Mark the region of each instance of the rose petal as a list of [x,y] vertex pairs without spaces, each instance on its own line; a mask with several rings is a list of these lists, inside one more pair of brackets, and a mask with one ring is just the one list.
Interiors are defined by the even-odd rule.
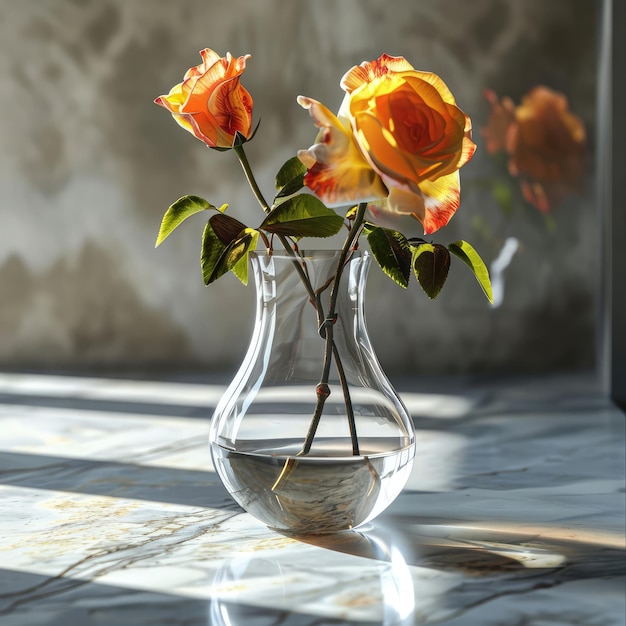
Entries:
[[398,73],[404,71],[410,71],[414,69],[412,65],[403,57],[394,57],[383,53],[378,60],[370,62],[365,62],[350,69],[344,76],[341,81],[340,85],[346,92],[350,93],[363,85],[383,76],[387,76],[390,73]]
[[450,174],[438,178],[434,181],[426,181],[420,184],[420,188],[424,196],[424,200],[426,209],[426,214],[422,223],[424,227],[424,233],[429,234],[433,233],[448,223],[460,205],[460,178],[458,170]]
[[460,185],[459,174],[457,170],[453,173],[439,178],[435,181],[426,181],[420,185],[420,194],[398,187],[391,188],[388,200],[388,209],[395,213],[412,215],[422,223],[424,230],[424,234],[431,234],[447,224],[458,208],[460,201]]
[[252,99],[250,95],[240,84],[238,76],[220,84],[215,90],[210,97],[208,104],[209,111],[215,111],[214,118],[221,129],[233,136],[238,132],[247,137],[250,133],[251,123]]
[[305,176],[305,184],[328,205],[335,206],[355,201],[365,201],[377,198],[385,198],[387,191],[379,177],[363,156],[355,142],[350,128],[344,125],[330,110],[320,103],[312,99],[300,96],[297,101],[303,108],[308,109],[315,125],[321,129],[314,145],[307,150],[299,151],[298,156],[308,170]]

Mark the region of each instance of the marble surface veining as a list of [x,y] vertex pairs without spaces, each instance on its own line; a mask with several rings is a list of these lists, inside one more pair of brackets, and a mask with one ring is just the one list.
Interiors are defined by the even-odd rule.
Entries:
[[373,625],[444,624],[458,626],[617,626],[625,625],[624,456],[624,415],[599,396],[582,391],[578,380],[556,382],[550,394],[529,386],[424,394],[408,389],[402,394],[414,417],[418,435],[417,461],[405,490],[385,513],[360,531],[294,540],[271,531],[239,509],[226,493],[213,470],[206,446],[211,410],[222,389],[219,385],[0,374],[0,624],[4,626],[59,625],[297,625],[358,624]]

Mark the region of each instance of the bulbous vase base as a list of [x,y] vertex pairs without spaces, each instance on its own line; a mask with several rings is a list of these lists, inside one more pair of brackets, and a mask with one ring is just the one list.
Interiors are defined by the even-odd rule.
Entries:
[[310,454],[298,456],[302,441],[270,440],[241,442],[237,449],[228,448],[213,444],[212,451],[217,470],[232,496],[244,509],[271,528],[293,535],[304,535],[332,533],[355,528],[374,518],[396,498],[405,484],[413,464],[414,445],[393,449],[398,440],[362,440],[360,455],[346,454],[343,442],[325,437],[318,442]]

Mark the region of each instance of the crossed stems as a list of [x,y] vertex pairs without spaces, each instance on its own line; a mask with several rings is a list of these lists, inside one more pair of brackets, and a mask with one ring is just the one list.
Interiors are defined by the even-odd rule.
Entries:
[[[300,258],[297,249],[289,239],[283,235],[277,235],[286,252],[293,257],[293,263],[308,294],[310,301],[316,309],[321,337],[325,340],[324,358],[320,381],[316,388],[317,402],[302,449],[296,456],[308,455],[323,412],[326,399],[330,396],[329,380],[331,363],[334,358],[344,398],[348,419],[351,438],[353,455],[359,455],[359,447],[353,408],[345,372],[334,337],[333,327],[336,321],[336,307],[340,280],[345,266],[351,255],[363,224],[367,203],[360,203],[351,227],[341,250],[334,277],[315,292],[306,271],[304,260]],[[247,180],[255,196],[265,213],[269,213],[270,209],[255,179],[242,144],[232,147],[239,159]],[[320,294],[332,283],[327,316],[325,316]]]

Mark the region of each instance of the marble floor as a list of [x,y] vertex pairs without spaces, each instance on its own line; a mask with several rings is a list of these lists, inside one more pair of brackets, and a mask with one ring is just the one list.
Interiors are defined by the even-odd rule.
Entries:
[[0,625],[5,626],[101,626],[290,625],[296,626],[445,624],[451,626],[624,626],[625,622],[625,415],[597,393],[584,377],[474,385],[437,381],[420,385],[405,381],[398,386],[414,418],[418,436],[417,460],[406,488],[386,512],[364,529],[321,538],[295,539],[272,532],[238,508],[225,491],[212,468],[207,445],[209,416],[224,387],[199,381],[134,380],[0,373]]

